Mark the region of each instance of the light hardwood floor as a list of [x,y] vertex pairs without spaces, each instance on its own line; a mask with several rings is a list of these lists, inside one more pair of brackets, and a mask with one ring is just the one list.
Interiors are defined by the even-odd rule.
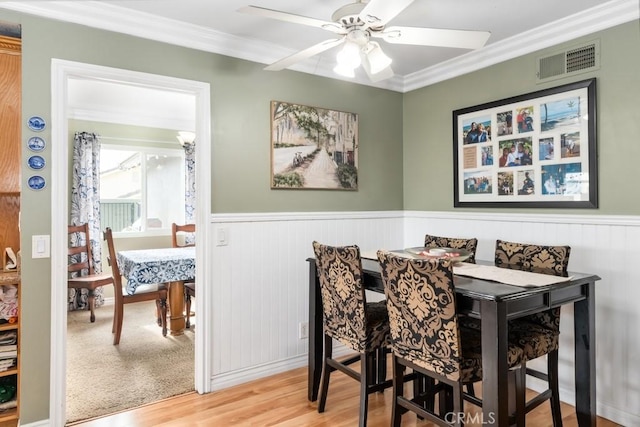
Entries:
[[[332,373],[325,413],[317,413],[317,402],[310,403],[307,399],[307,368],[301,368],[231,388],[203,395],[192,393],[176,397],[118,414],[72,425],[76,427],[177,427],[196,426],[200,427],[253,426],[281,426],[294,427],[311,426],[334,427],[358,426],[359,394],[359,383],[340,373]],[[389,426],[391,414],[391,390],[387,389],[384,393],[371,394],[369,402],[368,427]],[[527,427],[551,427],[549,404],[545,403],[527,415]],[[577,423],[573,406],[562,403],[563,427],[576,427]],[[418,420],[415,414],[406,413],[403,417],[402,426],[430,427],[434,424]],[[615,427],[619,425],[598,417],[598,427]],[[482,427],[480,423],[466,423],[467,427]],[[476,413],[475,407],[467,404],[470,413]]]

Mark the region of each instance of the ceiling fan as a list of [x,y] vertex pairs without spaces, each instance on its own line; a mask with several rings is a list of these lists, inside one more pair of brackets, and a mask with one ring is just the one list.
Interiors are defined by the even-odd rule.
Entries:
[[332,32],[335,36],[280,60],[266,67],[265,70],[282,70],[298,62],[311,57],[339,45],[343,45],[337,56],[337,64],[333,71],[339,74],[353,78],[355,69],[361,65],[371,80],[375,82],[392,77],[394,73],[390,66],[392,60],[383,52],[376,38],[392,44],[401,44],[475,49],[483,47],[491,32],[396,26],[385,26],[415,0],[371,0],[366,3],[362,0],[338,8],[331,16],[332,22],[251,5],[240,8],[239,12],[320,28]]

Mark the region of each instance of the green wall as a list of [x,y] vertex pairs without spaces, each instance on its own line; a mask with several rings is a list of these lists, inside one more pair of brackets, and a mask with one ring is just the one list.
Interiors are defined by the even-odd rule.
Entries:
[[[267,72],[262,70],[263,65],[218,55],[0,9],[0,20],[22,25],[23,56],[23,141],[33,134],[24,124],[26,118],[38,114],[47,120],[48,126],[40,135],[51,142],[51,59],[55,58],[207,82],[211,85],[212,160],[212,213],[231,213],[290,211],[339,211],[402,210],[402,185],[402,94],[289,71]],[[313,190],[299,191],[270,189],[270,100],[278,100],[357,113],[360,119],[359,188],[358,192]],[[49,361],[51,336],[50,329],[50,296],[51,270],[50,259],[32,259],[26,255],[23,259],[21,378],[21,423],[26,424],[49,418]],[[45,189],[35,192],[23,187],[21,202],[21,229],[23,254],[31,253],[31,235],[51,234],[51,187],[49,182]],[[29,178],[29,171],[23,160],[22,178],[23,184]],[[42,170],[44,178],[51,180],[51,167]],[[50,160],[50,143],[42,154]],[[23,159],[27,157],[27,149],[23,147]]]
[[[640,24],[635,21],[502,63],[465,75],[407,93],[404,97],[404,208],[408,210],[453,211],[453,170],[452,111],[594,77],[597,79],[597,131],[599,208],[568,210],[534,209],[501,209],[515,212],[520,211],[543,213],[598,214],[636,215],[640,213],[640,204],[636,180],[633,176],[640,158],[640,105],[637,98],[640,92]],[[599,70],[536,85],[536,58],[554,53],[562,49],[595,40],[600,39],[601,64]],[[423,185],[432,182],[440,185]]]
[[[638,214],[640,204],[632,175],[640,152],[637,95],[640,91],[638,47],[640,43],[638,22],[626,24],[571,43],[600,38],[602,55],[601,68],[595,72],[540,85],[535,85],[535,59],[539,53],[508,61],[477,72],[404,94],[289,71],[265,72],[262,65],[227,57],[8,11],[0,10],[0,20],[22,24],[23,42],[23,119],[35,115],[42,115],[50,124],[41,135],[50,142],[51,59],[55,58],[208,82],[211,86],[212,158],[212,213],[292,211],[452,210],[452,135],[451,112],[457,109],[591,77],[598,77],[598,124],[600,209],[567,213]],[[360,121],[359,188],[358,192],[270,190],[269,143],[269,104],[272,99],[358,113]],[[21,422],[26,425],[49,417],[49,366],[50,332],[50,259],[23,258],[22,323],[22,381]],[[31,253],[31,235],[51,234],[50,185],[38,193],[25,189],[22,194],[22,252]],[[23,122],[23,141],[32,135]],[[30,172],[23,161],[23,183]],[[48,166],[42,173],[49,180],[51,170]],[[51,154],[49,145],[44,153],[45,157]]]

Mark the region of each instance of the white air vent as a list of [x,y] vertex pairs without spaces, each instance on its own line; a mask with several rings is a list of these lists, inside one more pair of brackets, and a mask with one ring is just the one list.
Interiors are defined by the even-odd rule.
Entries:
[[568,76],[599,69],[600,65],[600,50],[599,39],[580,46],[578,46],[537,59],[537,67],[536,74],[538,83],[561,78]]

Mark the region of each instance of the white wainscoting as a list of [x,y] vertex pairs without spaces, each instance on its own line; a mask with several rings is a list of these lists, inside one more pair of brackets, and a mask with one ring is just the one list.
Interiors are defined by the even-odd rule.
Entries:
[[[213,309],[213,338],[211,390],[216,390],[305,365],[307,361],[307,340],[298,338],[299,323],[308,320],[308,266],[305,260],[313,255],[311,243],[314,239],[328,244],[358,244],[362,250],[416,246],[423,244],[425,233],[441,235],[479,238],[477,259],[492,259],[496,239],[548,244],[569,244],[572,248],[569,270],[596,273],[603,279],[596,284],[596,312],[597,392],[598,414],[626,426],[640,425],[640,308],[640,270],[635,263],[640,263],[640,217],[577,215],[553,215],[393,211],[383,212],[280,213],[272,214],[212,214],[214,230],[224,229],[229,245],[219,246],[212,242],[213,265],[212,300],[206,304]],[[562,312],[560,366],[561,399],[574,404],[573,364],[573,315],[571,307],[565,307]],[[529,388],[540,388],[541,384],[528,379]],[[536,367],[544,367],[545,363],[536,363]]]

